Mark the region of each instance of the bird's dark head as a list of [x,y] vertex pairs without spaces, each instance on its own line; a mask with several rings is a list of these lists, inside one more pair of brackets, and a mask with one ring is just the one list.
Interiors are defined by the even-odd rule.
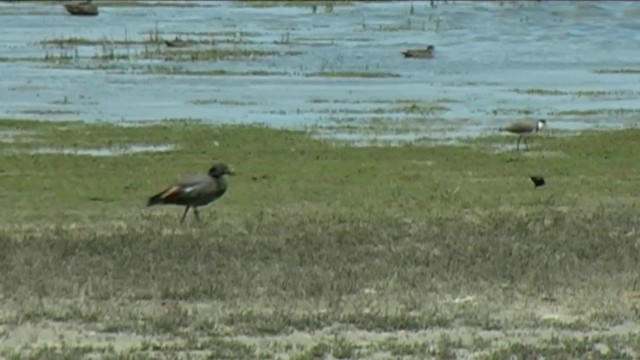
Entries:
[[232,175],[236,174],[234,172],[230,167],[223,163],[215,163],[209,170],[209,175],[215,178],[219,178],[225,175]]
[[434,46],[432,45],[428,45],[427,47],[427,51],[432,52],[435,50]]

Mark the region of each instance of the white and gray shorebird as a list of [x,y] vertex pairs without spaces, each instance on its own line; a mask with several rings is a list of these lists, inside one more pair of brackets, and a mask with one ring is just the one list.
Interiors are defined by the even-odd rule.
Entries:
[[506,131],[510,133],[518,135],[517,146],[518,151],[521,139],[524,142],[526,150],[529,150],[528,145],[528,137],[538,132],[546,126],[546,119],[540,119],[534,122],[524,121],[520,121],[514,122],[501,129],[502,131]]

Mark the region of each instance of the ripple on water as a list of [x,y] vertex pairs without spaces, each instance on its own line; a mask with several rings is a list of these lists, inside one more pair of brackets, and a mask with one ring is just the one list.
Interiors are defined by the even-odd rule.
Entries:
[[[19,114],[27,109],[42,108],[67,96],[70,102],[55,109],[72,112],[76,118],[92,121],[137,121],[168,118],[195,118],[218,123],[262,123],[275,126],[298,127],[325,121],[327,117],[314,111],[308,99],[356,99],[377,109],[374,99],[391,100],[416,99],[426,102],[444,98],[452,100],[438,117],[450,122],[459,134],[475,134],[461,118],[470,118],[489,129],[520,116],[518,110],[500,117],[487,110],[497,108],[526,109],[535,116],[548,116],[551,124],[580,129],[637,121],[624,114],[602,116],[581,122],[561,112],[621,107],[620,100],[611,97],[541,96],[514,93],[510,90],[538,88],[565,91],[612,91],[637,88],[639,76],[631,73],[594,73],[600,69],[634,68],[640,55],[637,16],[640,12],[639,2],[522,2],[518,4],[491,2],[460,2],[431,8],[428,2],[414,2],[414,15],[409,15],[410,2],[361,3],[350,6],[337,6],[329,13],[322,8],[314,15],[309,6],[249,7],[221,0],[206,8],[157,6],[153,7],[104,7],[99,17],[90,19],[68,16],[62,6],[40,3],[2,4],[2,31],[0,35],[0,98],[4,99],[0,113],[6,117],[49,119],[49,114]],[[39,41],[80,36],[87,39],[146,40],[157,29],[164,39],[177,34],[195,40],[215,40],[215,45],[198,44],[196,49],[214,46],[218,48],[299,51],[300,55],[266,56],[227,60],[169,62],[136,58],[142,51],[167,51],[163,45],[82,45],[76,53],[74,46],[42,46]],[[436,58],[428,60],[404,59],[399,52],[410,47],[425,47],[427,43],[436,45]],[[400,74],[398,78],[375,78],[306,76],[323,72],[336,74],[371,72]],[[145,65],[172,67],[203,73],[189,76],[157,70],[156,74],[144,74]],[[64,66],[44,60],[45,56],[65,55]],[[237,75],[261,70],[263,77]],[[109,54],[132,57],[108,59]],[[235,100],[236,106],[222,105]],[[11,61],[12,55],[24,61]],[[77,101],[82,96],[92,101]]]

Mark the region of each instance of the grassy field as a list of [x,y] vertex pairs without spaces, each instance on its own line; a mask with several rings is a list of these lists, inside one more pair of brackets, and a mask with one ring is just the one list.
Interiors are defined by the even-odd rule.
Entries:
[[[534,139],[530,152],[496,151],[496,144],[512,144],[516,138],[496,135],[451,146],[354,147],[311,139],[306,133],[251,126],[211,126],[192,121],[166,121],[134,127],[64,122],[59,123],[0,120],[1,184],[0,233],[0,356],[7,358],[176,358],[180,357],[225,359],[423,358],[535,359],[633,358],[640,353],[640,273],[640,219],[638,213],[640,129],[585,133],[570,137],[549,131]],[[203,224],[196,223],[191,215],[180,225],[181,207],[145,207],[146,199],[186,173],[203,172],[220,159],[237,171],[224,198],[202,210]],[[122,148],[134,145],[175,145],[172,151],[111,156],[81,156],[37,151]],[[532,174],[544,174],[548,185],[535,190],[528,177]]]

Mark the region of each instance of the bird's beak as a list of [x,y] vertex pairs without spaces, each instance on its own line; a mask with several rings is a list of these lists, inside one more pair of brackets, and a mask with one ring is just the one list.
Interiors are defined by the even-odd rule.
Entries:
[[232,169],[228,169],[226,173],[228,174],[226,175],[230,175],[232,176],[236,175],[236,172]]

